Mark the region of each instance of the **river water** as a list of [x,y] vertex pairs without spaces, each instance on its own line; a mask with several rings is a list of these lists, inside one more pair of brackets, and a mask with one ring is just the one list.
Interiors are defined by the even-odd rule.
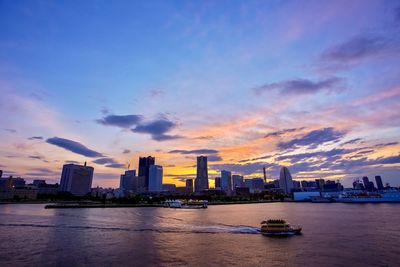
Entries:
[[[204,210],[185,210],[162,208],[66,209],[44,209],[44,205],[34,204],[14,204],[0,205],[0,266],[7,266],[227,266],[231,265],[238,266],[400,266],[400,204],[358,204],[266,203],[264,204],[252,204],[212,206]],[[258,231],[259,223],[266,218],[283,218],[294,224],[303,225],[303,235],[288,237],[269,237],[261,235]]]

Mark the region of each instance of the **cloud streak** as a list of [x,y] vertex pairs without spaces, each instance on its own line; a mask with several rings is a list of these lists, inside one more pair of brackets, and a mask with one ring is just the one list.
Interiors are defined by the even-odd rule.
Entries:
[[100,153],[96,151],[90,149],[78,142],[64,138],[54,137],[46,140],[47,143],[60,147],[64,149],[83,156],[90,157],[101,157],[104,156]]
[[327,92],[340,91],[343,89],[343,85],[344,81],[342,78],[334,77],[329,78],[317,81],[313,81],[306,79],[300,79],[286,80],[274,83],[269,83],[253,89],[256,94],[260,95],[264,93],[274,91],[278,91],[282,95],[297,95],[314,94],[323,91]]
[[102,118],[103,119],[96,120],[97,123],[108,126],[114,126],[122,128],[129,128],[137,124],[142,120],[142,116],[140,115],[108,115]]
[[316,148],[320,145],[328,142],[337,141],[344,137],[345,133],[342,131],[338,131],[331,127],[327,128],[316,130],[312,131],[301,137],[290,140],[290,141],[278,143],[278,148],[283,149],[290,149],[298,147],[306,147],[310,149]]
[[167,133],[169,132],[177,126],[176,123],[173,122],[165,118],[160,118],[162,119],[159,119],[148,122],[138,124],[136,127],[131,129],[132,132],[137,133],[146,134],[150,134],[153,140],[159,141],[163,141],[177,139],[182,138],[182,136],[176,135],[168,135]]

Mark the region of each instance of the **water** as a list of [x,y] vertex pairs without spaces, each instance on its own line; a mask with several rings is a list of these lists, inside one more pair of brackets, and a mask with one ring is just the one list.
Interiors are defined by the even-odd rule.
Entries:
[[[43,205],[13,204],[0,206],[0,266],[193,266],[391,266],[400,266],[400,204],[323,204],[301,203],[273,203],[267,204],[212,206],[205,210],[179,210],[160,208],[76,209],[55,209],[45,210]],[[265,237],[258,232],[259,223],[266,218],[283,218],[294,224],[302,224],[304,233],[300,236],[284,237]]]

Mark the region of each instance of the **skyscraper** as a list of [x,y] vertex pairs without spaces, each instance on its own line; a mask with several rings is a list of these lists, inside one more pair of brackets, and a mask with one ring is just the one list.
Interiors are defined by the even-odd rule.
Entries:
[[364,184],[365,190],[370,191],[374,191],[375,187],[373,183],[374,182],[369,181],[369,178],[366,176],[365,175],[362,179]]
[[232,175],[233,189],[235,189],[237,187],[243,187],[244,185],[244,180],[243,176],[239,175]]
[[280,175],[279,184],[280,188],[282,189],[285,194],[290,194],[293,187],[292,177],[287,167],[282,167],[280,171]]
[[232,193],[232,176],[230,171],[222,170],[221,173],[221,187],[223,191],[229,195]]
[[156,165],[155,165],[150,165],[149,170],[149,184],[148,191],[151,192],[161,192],[162,190],[163,169],[162,166]]
[[83,196],[90,192],[92,184],[94,168],[89,166],[88,166],[84,165],[68,164],[64,164],[61,176],[60,187],[60,192],[69,192],[77,196]]
[[209,188],[208,177],[207,157],[205,156],[201,156],[197,157],[197,172],[195,182],[195,192],[201,192]]
[[138,176],[140,177],[139,182],[139,187],[144,188],[148,188],[149,184],[149,168],[150,166],[155,164],[155,157],[147,156],[149,157],[140,157],[139,160]]
[[221,178],[219,177],[215,177],[215,188],[221,189]]
[[382,180],[381,176],[375,176],[376,185],[378,190],[382,190],[384,189]]
[[187,179],[186,182],[186,186],[187,192],[192,193],[193,193],[193,179]]
[[122,190],[127,191],[137,192],[138,182],[138,178],[136,175],[136,170],[127,170],[124,175],[123,173],[120,178],[120,187],[118,187]]

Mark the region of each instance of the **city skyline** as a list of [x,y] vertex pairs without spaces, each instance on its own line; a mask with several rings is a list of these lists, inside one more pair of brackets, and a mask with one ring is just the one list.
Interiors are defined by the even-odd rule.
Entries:
[[339,180],[349,186],[355,178],[381,176],[393,186],[400,186],[400,61],[400,9],[395,1],[307,2],[301,5],[294,1],[281,2],[253,2],[224,4],[216,2],[172,2],[154,1],[153,5],[126,2],[122,4],[58,2],[23,2],[0,2],[0,79],[0,168],[8,175],[59,182],[63,164],[87,162],[94,167],[93,186],[117,187],[122,173],[130,166],[139,166],[138,158],[148,155],[157,157],[157,165],[163,166],[163,182],[183,185],[186,178],[196,179],[196,156],[208,156],[208,179],[212,188],[214,179],[223,169],[245,177],[263,177],[263,166],[269,179],[278,179],[280,166],[287,166],[295,180],[312,180],[320,178]]

